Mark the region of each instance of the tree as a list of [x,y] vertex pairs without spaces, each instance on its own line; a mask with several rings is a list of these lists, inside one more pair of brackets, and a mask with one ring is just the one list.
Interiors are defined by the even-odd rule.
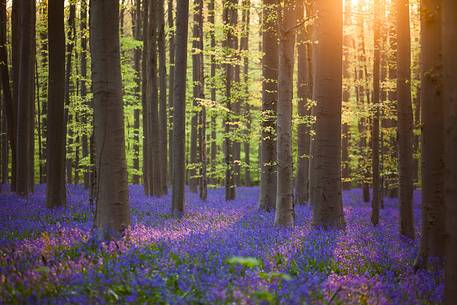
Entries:
[[237,113],[235,105],[237,103],[235,94],[233,94],[234,89],[233,86],[235,75],[235,66],[232,62],[236,59],[237,45],[237,39],[235,27],[237,23],[237,10],[238,0],[223,0],[223,18],[225,39],[223,43],[224,50],[228,59],[224,65],[225,67],[225,95],[227,111],[224,124],[225,164],[225,200],[233,200],[236,196],[235,171],[234,164],[236,148],[234,144],[232,132],[233,134],[234,117]]
[[242,84],[243,91],[242,93],[244,101],[244,114],[246,122],[246,127],[244,130],[244,136],[245,136],[243,148],[244,150],[245,158],[244,185],[249,186],[252,184],[251,179],[251,172],[250,165],[251,167],[250,150],[251,116],[251,106],[249,102],[249,42],[250,20],[250,12],[251,0],[243,0],[242,5],[242,31],[240,41],[240,51],[242,52],[243,60],[243,86]]
[[[349,106],[349,102],[351,86],[350,82],[351,80],[350,68],[352,59],[350,49],[353,43],[350,31],[346,30],[343,34],[343,108],[347,108]],[[351,183],[349,157],[349,150],[350,138],[349,125],[346,121],[342,123],[342,185],[343,189],[347,190],[351,188]],[[350,29],[352,21],[352,1],[344,1],[344,16],[343,20],[345,29]]]
[[74,183],[72,170],[73,166],[73,136],[74,132],[70,124],[73,119],[73,115],[70,111],[71,99],[71,94],[73,90],[73,85],[71,81],[72,61],[76,35],[76,25],[75,21],[76,17],[76,6],[74,2],[70,2],[68,21],[67,42],[66,46],[65,81],[65,90],[64,92],[66,108],[65,111],[65,138],[67,139],[66,152],[65,150],[66,158],[66,169],[65,171],[66,175],[67,183],[72,184]]
[[313,66],[316,67],[313,84],[313,98],[316,102],[314,113],[316,117],[315,130],[315,138],[312,145],[312,151],[311,166],[312,170],[311,183],[311,201],[313,209],[313,225],[328,228],[344,228],[344,220],[341,191],[341,112],[342,90],[342,1],[315,1],[316,23],[314,27],[313,41],[319,41],[314,45]]
[[445,176],[444,197],[446,212],[446,250],[445,285],[445,304],[448,305],[454,304],[457,297],[457,257],[455,254],[457,250],[457,222],[455,221],[457,214],[457,160],[454,155],[457,150],[457,61],[455,55],[457,52],[457,2],[452,0],[442,0],[442,46],[444,74],[443,73],[444,87],[444,111],[445,117],[444,121],[445,161]]
[[164,190],[162,186],[161,171],[162,164],[160,142],[159,106],[158,85],[157,52],[157,38],[158,30],[157,13],[158,5],[157,1],[148,0],[144,10],[147,10],[144,20],[145,24],[144,39],[144,46],[145,76],[144,80],[146,84],[145,90],[145,94],[143,119],[146,121],[145,126],[146,130],[144,138],[146,142],[145,160],[145,194],[153,196],[161,196]]
[[92,57],[92,82],[94,97],[94,109],[97,175],[97,187],[95,224],[97,228],[99,238],[104,239],[116,238],[130,223],[130,214],[128,196],[128,186],[124,136],[124,117],[122,105],[122,83],[120,67],[119,17],[119,1],[104,0],[90,1],[90,45]]
[[[11,189],[14,190],[16,172],[16,121],[17,109],[15,104],[13,101],[10,84],[10,79],[8,65],[7,32],[7,21],[6,0],[2,0],[0,3],[0,63],[1,83],[3,98],[3,121],[6,122],[6,126],[7,136],[11,152]],[[4,158],[3,162],[8,159]],[[6,179],[4,175],[2,179]]]
[[167,194],[168,158],[167,121],[168,116],[167,113],[167,76],[166,59],[165,36],[165,27],[164,0],[160,0],[157,5],[158,33],[159,72],[159,85],[160,89],[159,104],[159,132],[160,174],[161,194]]
[[372,99],[373,103],[372,134],[372,172],[373,178],[372,186],[373,190],[372,203],[372,210],[371,221],[373,225],[377,225],[379,222],[380,194],[380,170],[379,153],[380,111],[380,50],[381,46],[380,27],[381,20],[380,19],[380,0],[375,0],[374,5],[374,49],[373,72],[373,88]]
[[205,99],[204,90],[204,66],[203,41],[204,37],[203,28],[203,0],[196,0],[194,8],[193,47],[193,59],[194,99],[194,103],[197,107],[197,126],[198,132],[198,159],[199,177],[198,181],[200,198],[205,201],[207,197],[206,163],[206,110],[205,105],[202,101]]
[[[307,123],[307,119],[311,114],[309,102],[312,98],[311,48],[310,42],[311,38],[311,26],[307,25],[304,27],[300,27],[297,31],[297,93],[298,101],[297,110],[299,118],[297,129],[297,170],[295,182],[295,194],[294,199],[296,204],[302,204],[309,200],[309,165],[310,143],[310,129]],[[304,19],[304,11],[306,6],[306,15],[309,19],[312,14],[312,5],[303,0],[297,1],[297,20],[300,21]]]
[[272,210],[275,206],[277,186],[276,169],[276,117],[278,94],[278,58],[279,54],[278,45],[278,24],[279,0],[263,0],[262,17],[262,46],[263,50],[262,67],[262,101],[261,124],[260,172],[260,185],[259,208],[268,211]]
[[49,0],[48,5],[48,35],[49,57],[48,94],[48,109],[47,148],[46,158],[47,172],[47,191],[46,204],[49,208],[62,206],[66,204],[65,169],[65,124],[64,120],[65,98],[65,42],[64,19],[64,3],[60,0]]
[[411,56],[410,35],[409,12],[409,0],[397,0],[397,77],[398,119],[397,123],[398,133],[399,163],[400,207],[400,233],[405,236],[412,239],[414,238],[413,209],[412,205],[413,183],[413,166],[412,145],[413,135],[412,131],[413,127],[413,122],[411,96],[411,74],[410,70]]
[[[134,153],[133,164],[134,171],[133,178],[133,184],[140,184],[140,175],[138,174],[140,169],[140,109],[134,109],[134,140],[133,149]],[[132,25],[133,29],[132,30],[134,38],[139,41],[142,40],[141,34],[141,0],[135,0],[135,9],[133,10],[132,17],[133,24]],[[135,48],[134,53],[134,66],[136,83],[135,92],[137,98],[140,98],[141,94],[141,48]]]
[[[208,15],[207,20],[211,27],[210,32],[210,45],[211,51],[210,62],[210,78],[211,82],[210,95],[211,101],[215,103],[216,101],[216,57],[214,53],[216,46],[215,23],[215,0],[210,0],[208,4]],[[217,148],[216,137],[217,136],[216,129],[216,113],[214,110],[211,115],[211,122],[210,120],[211,131],[210,138],[211,136],[210,150],[210,154],[211,176],[214,176],[216,169]],[[213,183],[218,182],[213,177],[211,182]]]
[[184,198],[185,166],[185,121],[186,99],[187,51],[188,26],[189,4],[189,0],[177,0],[176,23],[175,46],[175,72],[174,95],[173,99],[174,103],[173,112],[173,161],[172,190],[172,213],[177,216],[181,216],[184,212]]
[[293,87],[294,50],[295,46],[295,33],[294,28],[297,22],[295,4],[295,0],[285,0],[283,8],[280,32],[279,55],[278,94],[277,121],[277,161],[278,165],[277,182],[277,190],[275,220],[275,224],[286,226],[292,226],[294,222],[293,187],[292,136],[292,109]]
[[[88,49],[87,42],[87,4],[86,0],[81,0],[80,17],[80,44],[81,48],[80,63],[80,71],[81,77],[79,86],[80,88],[80,95],[83,102],[87,108],[90,108],[89,102],[87,96],[87,53]],[[87,129],[83,134],[81,139],[82,143],[82,156],[85,160],[86,164],[88,163],[89,155],[89,138],[88,133]],[[84,165],[84,184],[85,188],[89,188],[90,184],[90,165]],[[89,122],[88,118],[89,116],[86,112],[82,117],[82,123],[86,126]]]
[[421,157],[422,175],[422,232],[419,255],[416,262],[416,267],[426,268],[429,257],[443,257],[445,249],[445,217],[444,194],[444,128],[443,121],[444,115],[442,91],[442,84],[441,9],[441,0],[421,0],[421,46],[421,93],[422,141],[422,153]]
[[175,37],[173,14],[173,0],[167,0],[167,15],[169,48],[169,78],[168,91],[169,125],[168,133],[169,141],[168,140],[169,148],[168,153],[170,162],[168,163],[169,167],[168,171],[169,173],[168,178],[170,178],[173,172],[172,166],[173,154],[173,132],[172,128],[173,112],[174,83],[175,69]]
[[193,97],[191,125],[190,153],[189,188],[191,192],[197,192],[197,187],[199,183],[199,169],[206,160],[199,159],[200,151],[200,134],[199,119],[201,115],[201,101],[204,97],[204,91],[203,58],[203,0],[194,0],[193,25],[193,44],[192,48],[193,82]]
[[18,46],[19,54],[16,62],[17,66],[16,74],[17,90],[17,136],[16,141],[17,145],[16,158],[16,193],[21,196],[26,196],[33,191],[33,178],[34,136],[33,138],[34,130],[33,118],[34,106],[34,90],[35,68],[34,64],[35,58],[35,1],[17,2],[17,24],[13,24],[16,28],[19,43]]

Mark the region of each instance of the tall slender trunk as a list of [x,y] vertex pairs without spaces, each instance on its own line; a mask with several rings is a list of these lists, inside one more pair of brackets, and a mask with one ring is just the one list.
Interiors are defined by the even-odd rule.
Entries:
[[[132,180],[134,184],[140,184],[140,176],[139,174],[140,168],[140,111],[137,107],[134,110],[134,123],[133,152],[133,167],[134,171]],[[141,48],[135,48],[134,53],[134,65],[136,86],[135,87],[135,95],[139,100],[141,97]],[[133,29],[133,35],[135,39],[139,41],[142,39],[141,32],[141,0],[135,0],[135,7],[132,13]]]
[[[80,96],[82,101],[85,106],[89,108],[90,104],[87,95],[87,33],[86,35],[87,27],[87,0],[81,0],[80,17],[80,46],[81,50],[80,65]],[[90,131],[84,130],[82,137],[82,158],[85,159],[86,164],[91,162],[88,162],[90,150],[89,140],[90,136]],[[86,165],[83,169],[84,173],[84,186],[89,189],[90,183],[90,165]],[[89,123],[89,116],[87,112],[82,115],[82,122],[86,127]]]
[[[298,102],[297,109],[299,120],[297,128],[297,148],[298,152],[297,161],[297,170],[295,182],[295,197],[294,195],[295,204],[304,204],[309,198],[309,165],[310,143],[310,127],[306,120],[311,114],[311,106],[309,102],[312,98],[312,84],[311,61],[311,46],[309,42],[311,39],[311,25],[306,25],[297,30],[297,91]],[[301,0],[297,2],[297,19],[299,23],[305,16],[304,12],[306,8],[306,18],[312,17],[312,7],[305,0]]]
[[206,164],[206,111],[205,104],[202,102],[205,97],[204,92],[204,57],[203,50],[204,46],[203,21],[203,0],[196,0],[194,3],[194,13],[193,36],[193,57],[194,103],[197,107],[197,113],[198,143],[198,154],[199,194],[201,199],[206,201],[207,195]]
[[[236,97],[234,93],[233,87],[235,72],[235,65],[230,62],[225,64],[225,94],[227,111],[224,124],[225,140],[225,200],[233,200],[236,196],[236,189],[234,173],[234,154],[232,137],[233,129],[231,126],[236,119],[234,117],[236,114],[234,107]],[[223,44],[224,50],[228,58],[236,59],[237,45],[237,38],[235,28],[234,28],[237,22],[237,8],[238,0],[223,0],[223,18],[225,39]]]
[[180,217],[184,212],[184,193],[185,171],[185,121],[186,99],[187,49],[189,4],[189,0],[177,0],[176,27],[176,36],[175,71],[173,119],[173,149],[172,202],[172,213]]
[[203,46],[200,42],[201,38],[200,22],[202,18],[202,2],[199,0],[194,0],[193,10],[193,29],[192,48],[193,86],[192,115],[190,125],[190,152],[188,168],[189,180],[189,191],[196,193],[199,180],[198,176],[199,170],[202,160],[198,159],[199,150],[198,145],[198,135],[199,99],[201,99],[203,94],[202,85],[201,65],[201,58],[200,54]]
[[49,0],[48,5],[48,33],[49,55],[48,94],[48,110],[47,155],[47,191],[46,206],[50,208],[64,206],[66,202],[65,171],[65,135],[64,131],[65,85],[65,40],[64,17],[64,3],[59,0]]
[[[387,183],[386,187],[388,190],[388,194],[390,198],[398,197],[398,173],[396,172],[398,169],[398,151],[396,127],[397,99],[397,88],[389,90],[388,96],[389,104],[388,110],[391,118],[386,122],[389,131],[388,144],[390,148],[389,154],[396,157],[390,159],[395,165],[391,172],[395,172],[389,176],[386,182]],[[391,51],[388,60],[388,77],[390,82],[396,82],[397,76],[397,23],[396,0],[391,0],[391,6],[389,20],[391,20],[392,25],[390,26],[388,38],[389,48]]]
[[[216,47],[215,28],[215,0],[210,0],[208,4],[208,21],[211,25],[210,36],[210,46],[211,50],[210,63],[210,74],[211,84],[210,95],[212,103],[216,103],[216,57],[214,53]],[[211,171],[211,177],[214,177],[216,173],[217,151],[217,144],[216,139],[217,133],[216,128],[216,120],[217,114],[215,110],[211,114],[211,119],[210,123],[211,131],[210,156]],[[210,183],[217,183],[216,179],[212,178]]]
[[409,13],[409,0],[397,0],[397,73],[398,119],[397,123],[398,133],[399,161],[400,211],[400,233],[405,236],[412,239],[414,238],[414,229],[412,199],[413,191],[413,158],[412,154],[413,126],[413,121],[411,97],[411,75],[410,67],[411,55],[410,36]]
[[[351,55],[350,48],[352,45],[352,39],[351,34],[348,30],[352,24],[352,1],[345,1],[344,14],[344,28],[343,45],[343,108],[349,107],[350,90],[351,86],[349,85],[351,75],[350,70]],[[349,145],[350,139],[349,126],[348,122],[343,122],[342,125],[342,180],[342,187],[346,190],[351,188],[351,177],[349,161]]]
[[[8,66],[7,31],[7,23],[6,0],[0,0],[0,60],[3,64],[0,67],[2,87],[3,118],[4,124],[6,123],[7,138],[6,146],[9,142],[11,153],[11,190],[14,191],[16,172],[15,174],[16,166],[16,134],[17,122],[16,118],[17,112],[17,104],[13,102],[13,98],[11,93],[10,80]],[[17,4],[17,0],[12,2]],[[9,175],[6,172],[6,177]]]
[[372,99],[373,103],[372,134],[372,177],[373,175],[372,184],[373,191],[372,202],[372,210],[371,221],[373,225],[377,225],[379,222],[380,194],[380,177],[379,154],[379,135],[380,105],[380,50],[381,46],[380,29],[380,25],[381,21],[380,16],[380,0],[375,0],[373,9],[374,11],[374,24],[373,22],[374,30],[374,48],[373,71],[373,95]]
[[284,0],[284,7],[282,13],[282,19],[280,31],[279,56],[278,91],[277,124],[277,161],[278,165],[277,184],[277,191],[275,217],[275,224],[285,226],[293,226],[294,222],[293,187],[292,135],[292,110],[293,88],[295,33],[293,29],[297,22],[296,13],[295,0]]
[[175,34],[174,30],[173,9],[173,0],[167,0],[167,14],[168,12],[167,21],[168,25],[169,57],[169,72],[168,99],[169,117],[168,121],[169,127],[168,133],[169,141],[168,140],[169,148],[169,174],[169,183],[171,186],[171,176],[173,172],[173,144],[173,128],[172,124],[173,120],[173,106],[174,88],[175,66]]
[[149,1],[148,12],[146,16],[148,19],[147,30],[143,36],[150,36],[145,40],[148,44],[145,44],[146,53],[145,61],[146,85],[145,92],[146,126],[147,130],[145,138],[147,145],[145,158],[147,159],[146,165],[147,183],[145,189],[146,195],[159,196],[163,194],[163,189],[161,186],[161,165],[159,141],[160,141],[160,130],[158,106],[158,97],[157,42],[157,27],[158,25],[156,16],[158,5],[155,1]]
[[168,190],[167,186],[168,166],[168,138],[167,140],[168,133],[167,118],[168,114],[167,109],[167,77],[166,60],[165,37],[165,27],[164,0],[160,0],[157,5],[158,33],[158,46],[159,68],[159,85],[160,89],[159,104],[159,131],[160,129],[159,137],[160,157],[159,155],[160,163],[160,174],[161,194],[166,194]]
[[76,27],[75,23],[76,13],[76,7],[74,3],[70,3],[70,7],[68,21],[68,26],[66,50],[65,77],[65,103],[66,107],[65,112],[65,138],[67,142],[66,147],[66,175],[67,183],[72,184],[73,182],[73,174],[72,170],[73,164],[73,151],[72,147],[73,143],[73,129],[70,125],[73,118],[70,112],[70,103],[71,105],[70,96],[72,89],[71,78],[72,62],[73,52],[75,41]]
[[263,32],[262,41],[263,54],[262,63],[262,74],[263,78],[262,83],[261,144],[260,192],[259,201],[259,208],[268,211],[274,209],[277,189],[276,166],[276,120],[278,93],[278,62],[279,58],[278,43],[278,19],[277,12],[279,8],[279,0],[263,0],[262,17],[262,28]]
[[[14,147],[12,142],[10,139],[10,145],[12,145],[12,153],[15,153],[12,157],[11,191],[16,192],[17,160],[18,153],[17,149],[18,143],[17,144],[18,118],[18,95],[19,77],[20,57],[21,29],[20,25],[21,7],[21,1],[17,0],[12,0],[11,25],[11,34],[12,38],[11,45],[12,73],[12,104],[11,102],[12,109],[12,124],[14,121],[14,130],[10,129],[11,137],[14,137]],[[5,29],[5,36],[6,34],[6,27]],[[6,42],[6,35],[5,40]]]
[[249,42],[250,20],[250,12],[251,0],[243,0],[242,5],[242,26],[243,26],[241,39],[240,42],[240,48],[243,58],[243,82],[242,86],[243,90],[243,97],[244,115],[246,122],[246,126],[244,132],[245,137],[244,142],[243,148],[245,156],[244,161],[244,185],[249,186],[252,184],[251,179],[251,163],[250,156],[251,152],[250,147],[251,121],[251,106],[249,102],[249,92],[250,94],[249,85]]
[[98,231],[99,238],[106,239],[117,238],[123,230],[130,225],[130,211],[128,197],[128,183],[125,151],[124,118],[122,103],[122,84],[120,64],[119,19],[119,2],[107,0],[90,1],[90,43],[92,58],[92,81],[94,96],[94,110],[95,128],[96,154],[97,180],[95,224]]
[[444,257],[446,240],[445,227],[444,184],[444,126],[443,122],[444,114],[444,100],[442,94],[442,74],[441,5],[441,0],[421,0],[421,9],[424,13],[421,17],[421,95],[420,99],[422,104],[421,108],[422,130],[421,142],[422,154],[422,231],[419,254],[415,267],[426,268],[429,257]]
[[18,148],[16,152],[16,193],[21,196],[26,196],[33,191],[33,155],[34,150],[33,139],[34,85],[35,35],[35,1],[21,2],[18,6],[18,25],[19,33],[17,33],[19,42],[18,50],[20,50],[17,60],[18,67],[16,71],[17,75],[17,134],[16,142]]
[[345,224],[342,205],[341,186],[341,132],[342,70],[342,13],[342,2],[335,3],[330,1],[319,1],[314,4],[317,15],[313,41],[320,41],[315,46],[313,57],[314,76],[313,87],[313,98],[317,104],[313,110],[316,117],[315,129],[316,133],[313,143],[311,165],[313,172],[311,183],[311,201],[313,209],[313,225],[328,228],[342,228]]
[[149,145],[148,141],[149,137],[149,129],[148,127],[149,123],[147,101],[147,63],[149,51],[150,30],[149,29],[149,17],[148,19],[150,0],[142,0],[143,32],[142,67],[142,75],[141,73],[142,81],[142,117],[143,139],[143,180],[144,190],[145,194],[149,194],[150,190],[150,163],[151,161]]

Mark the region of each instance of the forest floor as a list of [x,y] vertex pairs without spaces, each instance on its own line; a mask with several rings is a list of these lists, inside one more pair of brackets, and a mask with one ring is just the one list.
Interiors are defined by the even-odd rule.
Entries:
[[[414,272],[413,263],[418,249],[419,227],[416,226],[417,238],[415,242],[400,238],[398,234],[398,208],[396,199],[386,199],[379,226],[374,229],[370,223],[370,204],[361,201],[361,190],[344,191],[344,202],[347,227],[346,232],[326,231],[310,228],[311,210],[309,206],[296,206],[296,227],[288,229],[275,227],[273,213],[260,212],[257,208],[258,188],[238,188],[236,201],[225,202],[222,189],[210,190],[207,202],[201,202],[196,194],[187,193],[186,214],[180,221],[170,217],[170,197],[152,198],[144,196],[142,186],[130,186],[130,195],[132,226],[121,241],[100,244],[92,238],[93,207],[89,206],[87,192],[80,186],[68,186],[68,204],[66,209],[46,210],[44,186],[37,186],[35,193],[26,200],[9,193],[0,194],[0,304],[103,304],[107,303],[168,304],[371,304],[375,305],[388,304],[440,304],[443,298],[443,269],[436,263],[429,270]],[[419,193],[415,193],[415,223],[420,223]]]

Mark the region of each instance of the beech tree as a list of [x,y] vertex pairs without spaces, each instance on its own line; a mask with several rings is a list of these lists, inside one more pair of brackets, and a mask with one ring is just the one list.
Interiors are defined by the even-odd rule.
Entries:
[[275,206],[277,185],[276,170],[276,117],[278,94],[278,62],[279,58],[278,41],[278,24],[279,0],[263,0],[262,13],[262,47],[263,51],[262,66],[262,107],[260,161],[260,185],[259,208],[268,211],[272,210]]
[[[11,189],[13,192],[15,188],[16,166],[16,128],[17,124],[16,120],[17,110],[16,105],[13,101],[11,90],[9,69],[8,68],[8,49],[6,44],[7,40],[7,15],[6,0],[1,0],[0,5],[0,68],[2,95],[3,99],[2,116],[2,123],[6,125],[7,138],[6,147],[9,144],[11,152]],[[8,164],[6,161],[6,169],[2,177],[5,183],[6,182],[5,175],[6,173],[6,179],[8,174]],[[2,163],[7,160],[8,153],[4,149],[5,154],[3,154]]]
[[21,196],[26,196],[33,191],[34,181],[34,122],[33,118],[34,108],[34,83],[35,75],[34,71],[35,49],[35,1],[15,1],[16,5],[16,21],[13,17],[13,26],[15,29],[17,37],[13,37],[13,42],[17,44],[13,49],[13,53],[18,52],[16,60],[12,65],[17,65],[15,78],[13,78],[13,83],[16,82],[15,87],[17,91],[15,97],[17,104],[17,128],[16,141],[17,145],[16,158],[16,193]]
[[[311,107],[309,102],[312,98],[312,81],[311,52],[312,48],[310,43],[311,39],[311,25],[306,24],[297,29],[297,95],[298,99],[297,110],[299,118],[297,129],[297,170],[295,182],[295,188],[294,199],[296,204],[302,204],[309,200],[309,166],[310,144],[310,127],[307,120],[311,113]],[[312,5],[304,0],[298,0],[296,6],[297,22],[304,20],[304,11],[306,7],[306,18],[312,18]]]
[[119,17],[119,1],[104,0],[90,1],[90,46],[92,58],[92,82],[94,97],[94,115],[95,131],[97,183],[95,225],[98,231],[99,238],[104,239],[118,238],[120,234],[130,223],[130,213],[128,193],[128,185],[125,150],[124,123],[124,117],[122,105],[122,83],[120,67]]
[[313,100],[317,101],[313,112],[316,117],[315,130],[315,137],[312,143],[312,151],[311,166],[312,170],[311,181],[311,202],[313,209],[313,218],[312,222],[314,226],[321,226],[325,228],[343,228],[345,224],[343,212],[341,190],[341,112],[342,90],[342,2],[322,1],[315,1],[316,22],[314,28],[313,41],[319,42],[314,44],[313,57],[314,74],[313,89]]
[[235,107],[236,101],[233,93],[234,89],[235,66],[232,62],[236,57],[238,37],[235,28],[237,21],[237,10],[238,0],[223,0],[223,14],[224,32],[225,38],[223,44],[224,50],[227,55],[227,61],[224,65],[225,69],[225,95],[227,112],[225,116],[224,129],[225,161],[225,196],[226,200],[233,200],[236,196],[235,172],[234,162],[235,158],[234,153],[235,146],[232,134],[236,111]]
[[379,223],[380,193],[380,175],[379,148],[380,118],[380,50],[381,46],[380,27],[381,20],[380,17],[380,0],[374,0],[374,21],[373,25],[374,29],[374,56],[373,65],[373,87],[372,100],[373,104],[372,129],[372,177],[373,175],[372,184],[373,191],[372,202],[372,210],[371,221],[373,225],[377,225]]
[[400,216],[400,233],[405,236],[412,239],[414,238],[413,208],[412,206],[413,184],[413,160],[412,151],[413,129],[413,121],[411,95],[411,70],[410,66],[411,62],[410,27],[409,18],[409,0],[396,0],[397,16],[397,91],[398,107],[397,111],[398,117],[397,123],[398,133],[399,166]]
[[189,172],[189,187],[192,192],[196,192],[199,184],[200,194],[201,197],[206,198],[206,179],[201,175],[204,171],[206,177],[206,172],[203,168],[206,162],[204,149],[205,145],[205,137],[203,128],[204,123],[203,119],[205,112],[203,101],[204,97],[204,81],[203,30],[203,0],[194,0],[193,27],[193,49],[192,53],[193,75],[193,112],[191,124],[190,164],[191,168]]
[[455,254],[457,250],[457,222],[455,221],[457,214],[457,160],[454,155],[457,149],[457,59],[454,55],[457,54],[457,2],[452,0],[442,0],[442,48],[443,59],[444,101],[443,105],[444,115],[445,171],[444,197],[446,212],[446,256],[445,279],[445,304],[448,305],[454,304],[457,297],[457,257]]
[[422,158],[421,162],[422,170],[422,232],[419,255],[416,262],[416,267],[423,268],[427,266],[429,257],[443,257],[445,248],[445,217],[444,194],[444,130],[443,121],[444,115],[442,87],[442,72],[441,21],[441,0],[421,0],[421,7],[422,13],[421,18],[421,44],[422,48],[421,55],[421,104],[422,132],[421,140],[422,150]]
[[189,0],[177,0],[176,21],[175,48],[175,62],[174,93],[173,102],[174,100],[173,115],[173,156],[172,195],[172,213],[177,216],[181,216],[184,212],[184,202],[185,166],[185,126],[186,94],[187,56],[188,20]]
[[295,0],[284,0],[283,5],[282,18],[280,30],[279,57],[278,92],[277,125],[277,161],[278,165],[277,182],[277,190],[275,220],[275,224],[286,226],[292,226],[294,222],[293,188],[292,138],[292,109],[293,87],[294,50],[295,46],[295,33],[294,28],[297,24]]
[[65,98],[65,42],[64,19],[64,3],[60,0],[50,0],[48,3],[48,36],[49,58],[48,93],[48,117],[46,162],[47,168],[47,190],[46,205],[50,208],[65,205],[66,201],[65,170],[65,124],[64,120]]

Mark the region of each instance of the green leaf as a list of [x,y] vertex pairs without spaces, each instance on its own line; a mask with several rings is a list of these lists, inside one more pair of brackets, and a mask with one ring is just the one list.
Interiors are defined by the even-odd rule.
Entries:
[[262,261],[256,258],[252,257],[240,257],[236,256],[228,259],[227,258],[227,263],[233,265],[239,264],[248,268],[252,268],[257,267],[262,265]]

